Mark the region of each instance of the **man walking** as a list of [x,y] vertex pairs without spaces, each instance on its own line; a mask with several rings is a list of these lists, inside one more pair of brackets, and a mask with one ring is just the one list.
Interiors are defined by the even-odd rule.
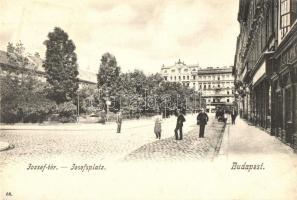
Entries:
[[[183,124],[185,121],[185,119],[183,115],[180,111],[179,109],[177,112],[177,122],[176,127],[174,131],[175,131],[175,139],[178,140],[182,140],[183,136],[183,134],[182,130]],[[178,133],[179,130],[179,135]]]
[[236,116],[237,118],[237,113],[235,109],[233,107],[231,115],[232,123],[233,124],[235,124]]
[[206,125],[209,119],[207,114],[205,112],[203,108],[200,113],[197,116],[197,124],[201,125],[200,126],[199,134],[199,138],[204,138],[205,125]]
[[121,131],[122,118],[122,114],[121,110],[120,110],[117,115],[116,121],[117,125],[117,133],[120,133]]

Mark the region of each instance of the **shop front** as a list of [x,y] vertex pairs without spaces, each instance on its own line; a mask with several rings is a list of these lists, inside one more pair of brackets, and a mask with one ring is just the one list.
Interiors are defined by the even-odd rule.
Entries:
[[297,150],[297,95],[297,27],[295,26],[279,46],[274,57],[275,63],[273,69],[273,74],[271,78],[272,90],[272,112],[273,116],[272,121],[272,134],[279,138],[285,143]]
[[258,68],[253,72],[252,81],[252,87],[250,93],[250,108],[251,106],[250,115],[250,119],[254,125],[258,126],[271,133],[271,115],[272,117],[271,109],[272,105],[271,100],[271,96],[272,92],[270,78],[270,69],[272,64],[271,57],[272,53],[264,53],[259,62]]

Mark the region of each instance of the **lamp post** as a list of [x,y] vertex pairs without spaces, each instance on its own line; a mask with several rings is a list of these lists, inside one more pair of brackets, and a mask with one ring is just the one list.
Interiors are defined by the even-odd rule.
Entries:
[[147,108],[147,98],[146,94],[148,89],[144,89],[145,91],[145,111]]
[[194,91],[194,114],[196,111],[196,91]]
[[79,92],[77,92],[77,124],[79,121]]
[[201,95],[202,97],[202,92],[200,90],[199,95],[199,109],[201,109],[201,102],[202,100]]

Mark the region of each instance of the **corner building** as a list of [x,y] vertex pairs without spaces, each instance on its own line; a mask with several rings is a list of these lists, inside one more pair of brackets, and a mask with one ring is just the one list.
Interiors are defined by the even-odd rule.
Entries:
[[296,87],[297,49],[297,24],[296,20],[297,14],[297,0],[240,0],[238,16],[238,21],[240,24],[240,33],[237,39],[237,43],[235,57],[233,72],[235,78],[236,98],[238,102],[240,115],[255,125],[260,127],[295,149],[297,149],[297,118],[296,113],[297,109],[296,98]]
[[197,65],[186,65],[183,61],[178,60],[174,65],[170,66],[162,66],[161,70],[161,74],[165,81],[182,83],[182,85],[187,86],[191,88],[195,91],[202,96],[202,98],[206,103],[206,108],[208,112],[215,111],[218,107],[222,107],[229,108],[233,105],[234,99],[234,78],[232,75],[232,67],[215,67],[217,68],[212,67],[202,68]]

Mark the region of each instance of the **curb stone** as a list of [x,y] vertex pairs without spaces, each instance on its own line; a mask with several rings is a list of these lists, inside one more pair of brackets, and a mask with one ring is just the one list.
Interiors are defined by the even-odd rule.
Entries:
[[3,151],[9,149],[10,147],[9,143],[5,142],[1,142],[0,140],[0,151]]

